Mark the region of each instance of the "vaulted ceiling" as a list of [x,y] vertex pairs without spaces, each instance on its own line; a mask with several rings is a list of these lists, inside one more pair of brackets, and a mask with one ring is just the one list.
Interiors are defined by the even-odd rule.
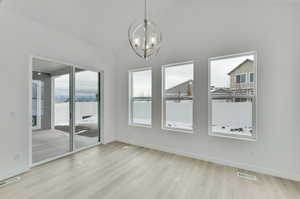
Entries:
[[[143,0],[41,0],[3,0],[2,5],[11,11],[29,18],[39,23],[41,23],[91,43],[111,49],[118,54],[125,52],[126,56],[130,49],[127,38],[127,33],[129,25],[136,20],[143,18]],[[220,24],[220,32],[225,28],[221,23],[226,21],[227,25],[229,20],[234,19],[238,16],[247,18],[243,21],[247,21],[251,13],[255,13],[255,9],[244,10],[245,6],[251,6],[254,4],[267,7],[270,4],[295,4],[299,5],[300,0],[226,0],[149,0],[149,17],[158,24],[163,33],[164,42],[171,46],[174,41],[178,41],[179,46],[187,37],[192,38],[199,39],[204,30],[208,35],[210,27],[214,27],[216,23]],[[217,13],[220,16],[226,17],[211,17]],[[135,55],[131,53],[127,55],[134,57]],[[167,41],[172,37],[172,43]],[[243,16],[244,12],[248,15]],[[207,25],[203,26],[204,22]]]

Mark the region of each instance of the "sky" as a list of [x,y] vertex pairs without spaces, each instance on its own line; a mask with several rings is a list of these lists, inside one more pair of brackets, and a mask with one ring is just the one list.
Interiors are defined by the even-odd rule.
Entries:
[[[183,65],[171,67],[167,67],[165,70],[166,77],[165,79],[165,83],[166,89],[168,89],[184,82],[193,79],[193,64],[185,64]],[[146,70],[148,71],[138,71],[133,73],[133,95],[134,97],[141,96],[151,96],[151,70]]]
[[[75,86],[76,90],[97,90],[98,88],[98,74],[97,72],[87,71],[80,71],[82,72],[77,72],[75,73],[75,77],[76,81],[75,82]],[[62,75],[55,78],[55,88],[64,89],[69,89],[69,74],[65,74],[67,75]]]
[[133,95],[134,97],[138,97],[142,96],[143,97],[147,96],[151,96],[152,91],[151,89],[152,79],[151,81],[152,75],[152,74],[151,70],[146,70],[144,71],[140,71],[134,72],[132,77],[133,85]]
[[[229,87],[230,82],[230,78],[227,74],[233,69],[245,60],[249,59],[253,60],[253,55],[248,56],[244,56],[232,58],[228,58],[211,61],[211,86],[220,87]],[[165,68],[165,89],[168,89],[189,80],[193,79],[193,64],[187,64],[183,65],[170,67]],[[133,72],[133,96],[151,96],[151,83],[152,85],[151,76],[151,70],[144,71]],[[76,72],[76,90],[96,90],[98,85],[98,76],[97,72],[87,71]],[[63,75],[56,78],[55,81],[56,88],[65,89],[69,89],[69,75]]]
[[165,70],[165,89],[168,89],[173,87],[184,82],[189,80],[193,80],[193,64],[189,63],[190,64],[180,65],[181,66],[167,67]]
[[230,76],[227,74],[237,66],[247,59],[249,59],[253,60],[254,56],[252,55],[248,56],[243,56],[232,58],[227,58],[211,61],[210,66],[211,64],[211,71],[210,75],[211,81],[211,86],[220,87],[229,87],[230,85]]

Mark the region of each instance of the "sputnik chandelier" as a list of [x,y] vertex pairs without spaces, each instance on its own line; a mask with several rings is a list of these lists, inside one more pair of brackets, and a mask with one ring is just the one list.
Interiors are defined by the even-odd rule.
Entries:
[[144,15],[144,20],[132,24],[129,28],[128,32],[128,36],[129,42],[134,52],[140,57],[146,60],[158,54],[159,51],[161,46],[162,39],[162,35],[158,28],[156,24],[149,20],[148,21],[147,10],[147,0],[145,0]]

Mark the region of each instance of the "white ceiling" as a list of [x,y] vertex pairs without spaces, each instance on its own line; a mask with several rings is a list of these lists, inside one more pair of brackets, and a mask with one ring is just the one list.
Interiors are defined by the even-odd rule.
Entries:
[[[131,51],[127,38],[127,31],[130,24],[134,21],[143,17],[143,0],[4,0],[2,3],[6,8],[16,13],[27,17],[33,20],[74,36],[91,43],[111,49],[119,55],[126,54],[126,56],[136,57]],[[213,12],[206,11],[205,6],[210,6],[211,11],[217,5],[236,7],[237,11],[241,12],[239,10],[241,6],[256,4],[256,6],[272,4],[295,4],[299,5],[300,0],[206,0],[149,0],[149,12],[150,18],[158,24],[163,33],[163,42],[171,45],[177,40],[183,40],[187,37],[194,36],[196,39],[203,30],[193,28],[193,26],[199,26],[204,23],[211,24],[216,23],[218,19],[210,19],[210,15],[214,15]],[[215,12],[223,12],[220,8]],[[166,41],[172,37],[172,42]],[[228,13],[224,12],[224,17]],[[233,15],[232,18],[237,17]]]

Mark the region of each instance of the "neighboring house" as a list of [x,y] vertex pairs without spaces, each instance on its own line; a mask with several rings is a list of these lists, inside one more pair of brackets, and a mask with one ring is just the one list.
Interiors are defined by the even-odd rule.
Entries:
[[193,95],[193,80],[189,80],[182,83],[170,88],[166,90],[165,95],[168,99],[173,99],[177,100],[184,99],[191,99]]
[[230,77],[230,87],[228,88],[211,88],[211,97],[216,100],[220,102],[224,101],[227,102],[238,102],[251,101],[250,97],[254,95],[255,93],[255,75],[254,64],[253,60],[247,59],[241,63],[228,73]]
[[230,89],[233,90],[236,95],[254,95],[255,87],[255,76],[254,65],[253,60],[247,59],[245,61],[240,64],[227,74],[230,76]]
[[211,90],[211,95],[213,99],[218,100],[218,102],[233,102],[233,96],[232,92],[233,93],[230,88],[213,88],[213,90]]

